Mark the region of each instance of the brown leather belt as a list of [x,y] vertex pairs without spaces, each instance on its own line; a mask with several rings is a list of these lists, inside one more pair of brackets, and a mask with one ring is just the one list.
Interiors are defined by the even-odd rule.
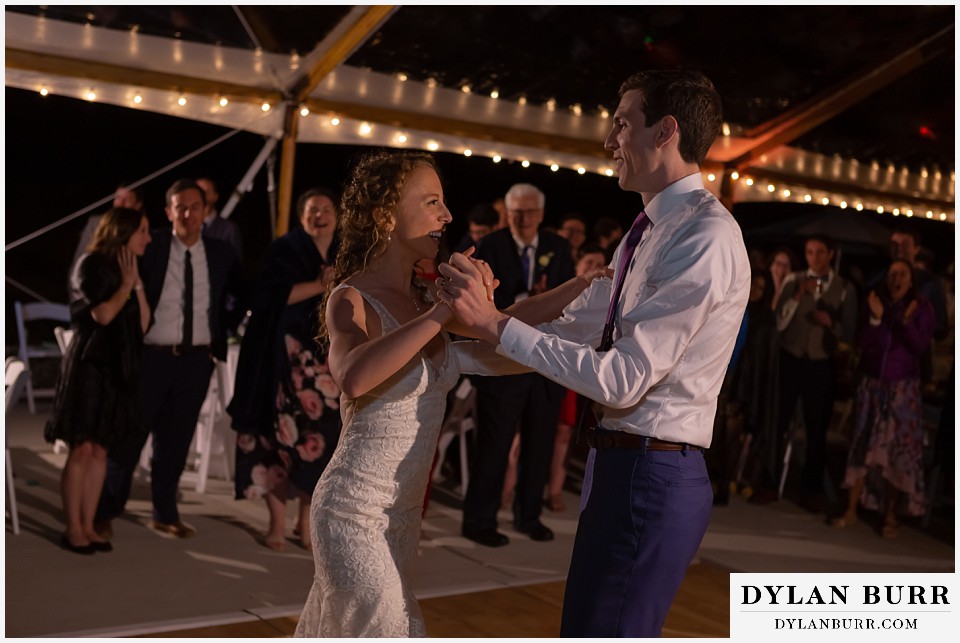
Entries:
[[160,345],[144,344],[145,347],[165,352],[169,352],[175,356],[182,356],[202,351],[210,353],[211,348],[211,344],[193,345],[188,346],[184,345]]
[[656,438],[628,433],[621,431],[615,431],[593,428],[586,430],[586,440],[588,445],[599,450],[620,449],[632,449],[650,451],[699,451],[703,449],[698,446],[661,440]]

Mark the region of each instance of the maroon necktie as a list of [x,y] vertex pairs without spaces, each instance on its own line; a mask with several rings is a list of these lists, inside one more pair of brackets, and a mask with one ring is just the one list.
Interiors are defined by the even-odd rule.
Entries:
[[650,225],[650,221],[643,210],[635,220],[629,231],[620,255],[616,273],[616,279],[614,289],[609,306],[598,352],[605,352],[612,346],[613,324],[615,313],[624,283],[626,273],[631,260],[645,230]]

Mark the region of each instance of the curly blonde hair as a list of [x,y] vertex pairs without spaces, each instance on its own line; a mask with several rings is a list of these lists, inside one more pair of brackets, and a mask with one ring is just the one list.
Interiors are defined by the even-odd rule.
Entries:
[[[433,155],[420,152],[398,152],[378,151],[363,155],[353,169],[342,193],[337,225],[340,242],[334,265],[334,277],[319,304],[319,331],[317,339],[322,343],[328,340],[325,313],[328,298],[334,288],[351,276],[365,270],[382,255],[388,246],[390,214],[395,214],[406,181],[412,171],[419,167],[428,167],[440,174]],[[421,303],[426,301],[426,287],[411,271],[411,284],[417,289]]]

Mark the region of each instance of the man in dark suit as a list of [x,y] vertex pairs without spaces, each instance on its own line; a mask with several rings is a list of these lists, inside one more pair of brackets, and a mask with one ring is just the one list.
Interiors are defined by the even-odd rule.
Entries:
[[[497,517],[510,448],[519,423],[520,455],[513,508],[515,529],[538,541],[552,540],[553,532],[540,522],[545,484],[548,478],[556,429],[565,388],[535,373],[520,375],[472,378],[477,388],[478,430],[477,455],[464,503],[462,535],[482,545],[496,547],[508,544],[507,536],[497,531]],[[490,233],[480,240],[475,257],[487,262],[500,283],[494,294],[497,308],[506,308],[518,300],[557,286],[575,276],[569,242],[556,234],[537,231],[544,215],[544,194],[532,184],[515,184],[505,195],[508,227]]]
[[226,328],[237,320],[226,318],[225,301],[228,292],[238,294],[240,281],[236,252],[227,243],[201,235],[205,207],[203,191],[193,180],[180,179],[166,193],[166,211],[173,229],[156,230],[141,263],[140,273],[151,312],[151,325],[145,336],[141,359],[138,395],[143,431],[109,452],[107,474],[98,509],[98,532],[110,535],[110,520],[120,515],[129,496],[132,477],[148,434],[153,436],[153,453],[151,465],[151,486],[153,505],[152,529],[179,538],[191,537],[196,532],[181,521],[176,504],[177,489],[214,366],[213,358],[226,360]]

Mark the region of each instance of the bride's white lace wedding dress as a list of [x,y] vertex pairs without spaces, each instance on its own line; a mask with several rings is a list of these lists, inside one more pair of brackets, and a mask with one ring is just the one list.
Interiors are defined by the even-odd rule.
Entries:
[[[294,636],[301,637],[409,637],[426,635],[424,621],[410,585],[411,564],[416,557],[425,492],[443,418],[447,392],[456,384],[460,369],[450,341],[445,335],[444,362],[438,370],[422,352],[402,369],[369,393],[354,400],[344,400],[344,425],[339,444],[313,494],[311,512],[315,578]],[[358,290],[380,316],[384,334],[398,327],[398,323],[378,300]]]

